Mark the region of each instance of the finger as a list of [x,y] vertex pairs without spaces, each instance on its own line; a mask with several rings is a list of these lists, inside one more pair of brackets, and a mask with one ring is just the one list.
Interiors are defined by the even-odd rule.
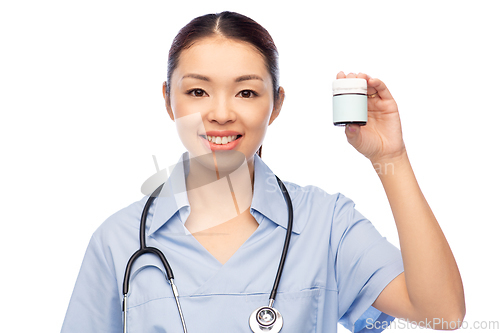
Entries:
[[357,76],[358,78],[362,78],[366,80],[367,82],[367,94],[369,95],[373,94],[377,92],[375,88],[374,88],[369,85],[368,86],[368,81],[372,78],[368,75],[360,72]]
[[358,148],[360,141],[360,126],[355,124],[348,124],[345,129],[345,132],[347,140],[354,148]]
[[389,99],[393,99],[392,95],[391,94],[385,84],[380,80],[376,78],[370,78],[368,82],[368,86],[374,88],[378,94],[379,97],[384,100]]
[[346,134],[352,133],[356,133],[360,128],[360,125],[356,124],[347,124],[345,130]]
[[363,78],[367,80],[367,82],[370,77],[366,74],[361,72],[360,72],[357,74],[357,78]]
[[350,72],[347,76],[347,78],[356,78],[356,74],[351,72],[351,74]]
[[340,71],[337,75],[336,79],[337,77],[337,79],[341,79],[346,77],[345,73],[342,71]]
[[372,78],[371,76],[365,73],[360,72],[360,73],[357,74],[358,79],[359,78],[363,78],[367,80],[368,81]]

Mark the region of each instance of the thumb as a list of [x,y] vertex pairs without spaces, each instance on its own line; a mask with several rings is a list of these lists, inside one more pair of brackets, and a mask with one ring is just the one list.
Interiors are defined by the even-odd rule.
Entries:
[[360,125],[352,124],[348,124],[346,127],[345,131],[347,139],[347,140],[353,147],[357,149],[359,145],[361,140],[360,129]]

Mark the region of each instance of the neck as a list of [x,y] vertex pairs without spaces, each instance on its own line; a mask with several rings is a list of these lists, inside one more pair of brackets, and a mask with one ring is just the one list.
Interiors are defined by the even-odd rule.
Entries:
[[189,158],[190,166],[189,173],[186,179],[186,187],[191,208],[191,211],[195,211],[206,214],[226,216],[238,215],[250,207],[253,193],[254,175],[254,157],[249,160],[244,159],[242,163],[231,164],[232,161],[226,161],[212,153],[212,159],[209,154],[199,158]]

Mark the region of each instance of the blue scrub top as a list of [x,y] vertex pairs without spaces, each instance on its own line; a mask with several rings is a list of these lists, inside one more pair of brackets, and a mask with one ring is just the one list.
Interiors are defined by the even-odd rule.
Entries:
[[[293,202],[294,222],[290,246],[274,307],[281,312],[284,322],[282,333],[299,332],[336,332],[338,322],[353,332],[380,332],[394,319],[371,306],[385,286],[404,270],[400,251],[381,236],[371,223],[355,209],[352,201],[339,193],[331,195],[314,186],[303,187],[284,181]],[[191,210],[185,190],[185,163],[178,163],[164,187],[162,195],[155,200],[148,214],[146,237],[147,245],[160,249],[166,256],[173,270],[188,331],[192,333],[221,332],[251,332],[248,322],[250,314],[258,307],[267,305],[281,255],[288,222],[287,206],[273,173],[259,157],[255,154],[254,177],[254,193],[250,211],[260,226],[223,266],[183,226]],[[122,287],[125,268],[130,256],[139,248],[139,232],[140,218],[147,196],[108,218],[94,233],[87,249],[62,328],[62,333],[95,332],[122,332]],[[172,291],[165,278],[163,265],[154,255],[145,254],[133,264],[128,303],[128,329],[129,333],[160,332],[183,332]],[[189,156],[185,152],[181,161]]]

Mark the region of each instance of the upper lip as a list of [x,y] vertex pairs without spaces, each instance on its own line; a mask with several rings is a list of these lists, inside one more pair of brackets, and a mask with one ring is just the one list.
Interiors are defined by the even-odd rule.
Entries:
[[204,134],[200,134],[203,135],[220,137],[231,136],[237,136],[242,134],[240,133],[235,131],[225,130],[223,131],[208,131]]

